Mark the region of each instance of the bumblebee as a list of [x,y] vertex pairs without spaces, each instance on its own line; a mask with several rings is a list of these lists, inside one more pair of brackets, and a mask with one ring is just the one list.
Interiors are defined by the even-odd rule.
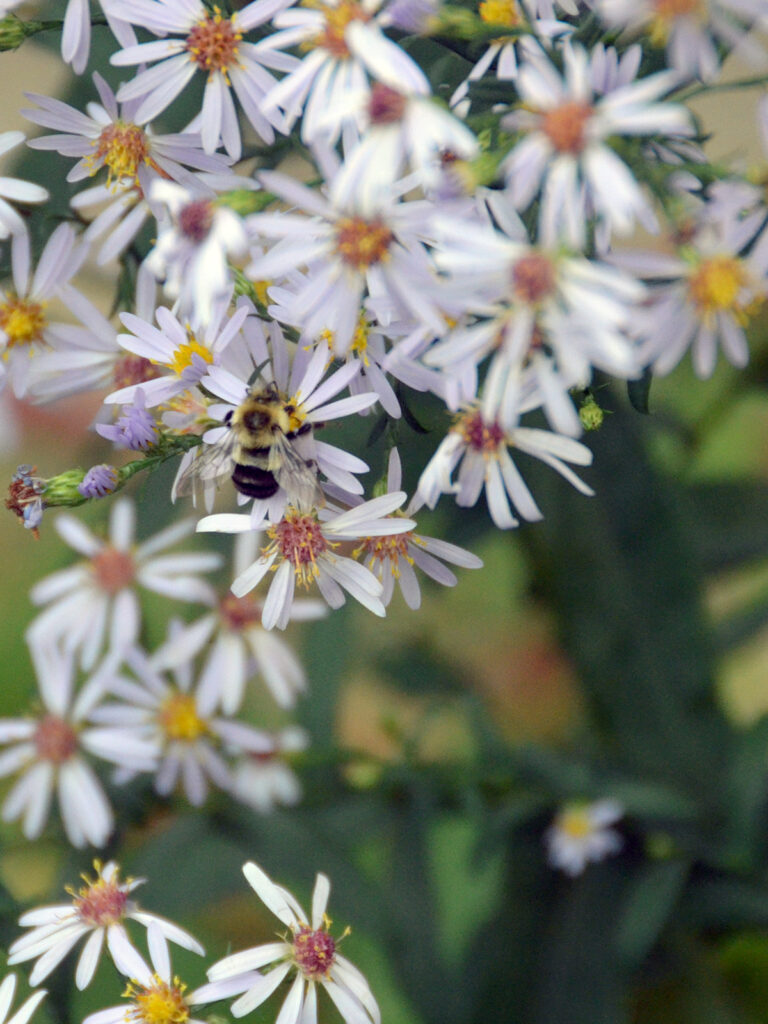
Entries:
[[324,505],[325,498],[318,482],[316,464],[312,456],[313,424],[297,422],[294,405],[285,400],[274,383],[253,385],[243,402],[226,416],[224,424],[230,428],[224,437],[198,454],[179,479],[175,493],[182,495],[193,492],[196,482],[218,481],[229,474],[238,492],[255,499],[268,499],[275,495],[280,487],[285,490],[291,503],[303,508]]

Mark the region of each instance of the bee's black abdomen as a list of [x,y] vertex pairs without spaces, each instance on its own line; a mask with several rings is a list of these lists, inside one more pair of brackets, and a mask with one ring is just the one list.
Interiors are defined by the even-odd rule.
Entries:
[[236,464],[233,470],[232,479],[234,485],[238,491],[248,497],[259,499],[271,498],[277,491],[279,486],[272,472],[255,466]]

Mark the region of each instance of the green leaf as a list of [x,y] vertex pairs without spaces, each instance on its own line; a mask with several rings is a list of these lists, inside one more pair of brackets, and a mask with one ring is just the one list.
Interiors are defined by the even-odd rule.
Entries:
[[668,861],[656,863],[643,864],[631,883],[625,903],[619,912],[616,941],[620,957],[630,967],[638,967],[653,947],[676,905],[688,877],[689,865],[683,861]]
[[652,372],[650,368],[646,368],[641,377],[627,382],[627,391],[630,402],[633,408],[638,412],[645,415],[649,415],[649,398],[651,385],[653,378]]

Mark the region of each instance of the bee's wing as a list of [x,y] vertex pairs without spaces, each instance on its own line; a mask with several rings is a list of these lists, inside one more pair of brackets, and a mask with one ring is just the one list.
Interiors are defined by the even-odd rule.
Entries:
[[309,461],[301,456],[291,440],[283,434],[278,432],[270,449],[268,468],[274,475],[277,481],[286,492],[291,503],[302,509],[320,507],[325,504],[325,496],[319,484],[317,467],[314,461]]
[[182,496],[194,493],[196,482],[209,483],[231,474],[234,460],[234,452],[236,445],[236,439],[233,431],[229,430],[224,436],[209,446],[202,446],[196,449],[196,456],[179,478],[176,485],[176,494]]

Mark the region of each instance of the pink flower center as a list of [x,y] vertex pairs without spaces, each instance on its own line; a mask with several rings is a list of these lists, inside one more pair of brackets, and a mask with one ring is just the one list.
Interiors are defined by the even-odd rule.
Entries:
[[108,881],[100,877],[97,881],[81,888],[74,902],[75,907],[82,921],[93,926],[104,927],[118,922],[124,918],[128,899],[128,894],[116,879]]
[[239,597],[229,593],[221,601],[219,607],[219,614],[225,627],[233,632],[239,632],[261,623],[262,609],[261,603],[250,594]]
[[114,384],[116,389],[146,382],[159,376],[161,371],[147,359],[134,354],[126,354],[116,361],[114,368],[113,375]]
[[551,260],[542,253],[533,253],[520,259],[514,264],[512,271],[512,281],[515,297],[522,302],[532,305],[542,301],[553,293],[555,288],[555,271]]
[[228,69],[238,62],[238,48],[243,36],[237,31],[231,20],[223,17],[218,7],[214,7],[214,14],[203,18],[195,25],[187,38],[186,49],[190,54],[193,61],[203,70],[210,72],[220,72],[226,75]]
[[497,422],[485,423],[479,410],[464,415],[458,422],[455,428],[460,432],[467,446],[485,455],[495,454],[505,440],[505,432]]
[[131,555],[111,547],[106,547],[92,558],[91,567],[97,586],[108,594],[113,595],[134,581],[136,571],[134,561]]
[[179,229],[183,235],[195,244],[201,244],[207,237],[212,227],[214,214],[213,204],[207,200],[198,200],[185,205],[181,210],[179,216]]
[[294,936],[293,953],[295,962],[307,979],[316,980],[327,976],[334,962],[336,944],[332,937],[324,930],[313,931],[304,925]]
[[322,533],[321,525],[314,515],[301,513],[290,507],[281,521],[277,524],[268,528],[267,533],[272,542],[268,550],[277,549],[284,559],[293,565],[299,585],[308,588],[319,572],[316,562],[317,558],[327,551],[330,545]]
[[399,122],[402,118],[406,107],[406,97],[401,93],[378,81],[372,88],[369,104],[369,115],[372,125],[385,125]]
[[587,142],[586,127],[593,114],[592,105],[572,100],[542,114],[540,126],[554,148],[561,153],[579,155],[583,150]]
[[34,734],[34,742],[38,758],[56,764],[62,764],[70,759],[75,753],[77,749],[77,739],[76,732],[69,723],[57,716],[48,714],[39,722]]

